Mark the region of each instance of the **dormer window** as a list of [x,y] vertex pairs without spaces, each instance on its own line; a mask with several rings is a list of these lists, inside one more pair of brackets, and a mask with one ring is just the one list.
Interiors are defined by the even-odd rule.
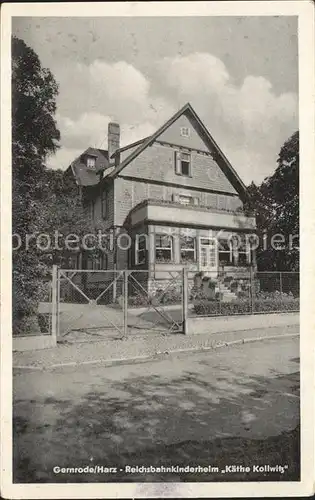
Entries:
[[96,165],[96,157],[94,156],[87,156],[87,158],[86,162],[87,168],[95,169]]
[[181,127],[180,129],[180,133],[182,137],[189,137],[190,135],[190,128],[188,127]]

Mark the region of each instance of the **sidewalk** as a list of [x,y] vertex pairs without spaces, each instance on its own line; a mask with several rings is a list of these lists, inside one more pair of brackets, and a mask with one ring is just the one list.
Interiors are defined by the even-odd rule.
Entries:
[[211,334],[203,334],[187,336],[180,334],[155,335],[144,334],[122,339],[97,341],[88,343],[58,344],[57,347],[43,350],[19,352],[13,352],[13,369],[29,369],[40,370],[55,369],[59,367],[98,363],[106,365],[134,362],[140,362],[175,353],[208,350],[239,343],[289,336],[298,335],[299,325],[287,325],[289,326],[263,328],[259,329]]

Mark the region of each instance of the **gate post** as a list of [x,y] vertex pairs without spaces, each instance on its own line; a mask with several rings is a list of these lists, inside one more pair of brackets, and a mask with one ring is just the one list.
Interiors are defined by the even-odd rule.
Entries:
[[188,280],[187,269],[183,267],[182,274],[182,307],[183,315],[182,313],[183,325],[183,331],[184,335],[189,333],[188,328]]
[[57,330],[58,316],[57,318],[58,310],[58,269],[57,265],[53,265],[52,270],[52,319],[51,326],[52,324],[51,332],[54,345],[56,345],[57,341]]
[[255,286],[253,268],[252,264],[250,267],[250,300],[251,314],[254,314],[254,302]]
[[123,289],[124,296],[123,305],[124,309],[123,313],[124,317],[123,332],[124,330],[124,337],[126,337],[128,332],[128,284],[128,272],[126,269],[124,272],[124,291]]

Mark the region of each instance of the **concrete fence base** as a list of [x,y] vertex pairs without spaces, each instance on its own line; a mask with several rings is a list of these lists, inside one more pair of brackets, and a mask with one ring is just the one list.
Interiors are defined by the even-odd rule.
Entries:
[[52,348],[56,346],[56,339],[51,335],[43,335],[39,336],[35,335],[33,336],[17,337],[13,337],[13,351],[19,351],[38,350],[43,349]]
[[291,325],[295,325],[299,326],[299,313],[279,313],[267,314],[263,314],[234,316],[202,317],[188,317],[186,322],[185,329],[185,334],[197,334],[229,332],[243,330],[248,330],[260,328],[278,327]]

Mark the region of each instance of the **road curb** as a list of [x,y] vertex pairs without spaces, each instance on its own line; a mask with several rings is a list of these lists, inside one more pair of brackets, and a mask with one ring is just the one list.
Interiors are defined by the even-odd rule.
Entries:
[[104,359],[90,360],[78,362],[70,362],[57,364],[53,364],[49,366],[18,366],[13,366],[13,370],[42,371],[52,371],[59,368],[76,367],[97,364],[102,364],[107,367],[121,365],[134,364],[164,359],[171,354],[183,353],[187,353],[191,352],[194,353],[210,351],[218,348],[227,347],[234,345],[256,342],[266,340],[274,340],[299,336],[298,332],[294,333],[290,333],[281,335],[274,335],[239,339],[225,342],[215,342],[209,346],[199,347],[191,347],[167,350],[161,352],[157,352],[153,354],[139,356],[135,356],[131,358],[124,358]]

